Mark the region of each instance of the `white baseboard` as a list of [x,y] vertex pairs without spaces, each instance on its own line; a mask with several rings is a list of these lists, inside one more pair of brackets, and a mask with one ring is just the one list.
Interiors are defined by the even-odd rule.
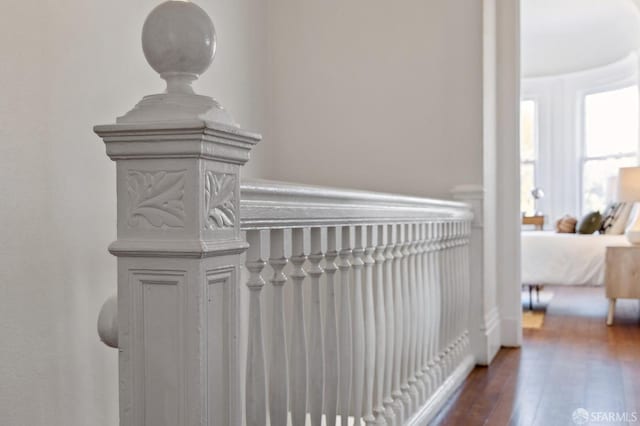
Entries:
[[473,369],[475,365],[474,358],[470,353],[456,369],[435,392],[427,402],[406,424],[410,426],[420,426],[428,424],[432,421],[455,391],[464,381],[469,374]]
[[521,318],[517,317],[501,317],[501,345],[508,347],[520,347],[522,340],[522,335]]
[[484,324],[479,327],[477,338],[473,339],[473,346],[472,350],[477,365],[489,365],[501,347],[501,324],[499,312],[497,307],[495,307],[484,316]]

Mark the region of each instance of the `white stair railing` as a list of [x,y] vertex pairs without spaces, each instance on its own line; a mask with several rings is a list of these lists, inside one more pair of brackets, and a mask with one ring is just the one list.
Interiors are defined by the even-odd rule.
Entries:
[[147,96],[114,124],[95,127],[107,146],[107,155],[117,163],[118,237],[109,250],[118,257],[118,299],[105,304],[98,323],[104,342],[119,348],[120,420],[121,426],[268,425],[342,425],[363,424],[416,425],[428,423],[475,364],[469,348],[468,313],[470,300],[469,247],[472,213],[466,204],[421,198],[265,181],[241,180],[240,170],[260,136],[241,130],[214,99],[194,94],[190,82],[207,69],[215,49],[215,31],[206,13],[192,2],[166,1],[151,12],[143,28],[143,48],[150,65],[167,81],[167,93]]
[[[241,222],[248,235],[278,236],[278,258],[283,245],[292,247],[291,262],[296,265],[284,286],[285,294],[288,286],[293,295],[290,315],[282,321],[291,325],[292,335],[288,365],[279,368],[277,378],[296,375],[288,389],[292,395],[288,409],[291,425],[304,424],[302,413],[308,413],[306,424],[335,424],[337,417],[342,424],[421,424],[435,413],[434,409],[453,381],[461,380],[472,365],[467,328],[469,269],[467,253],[471,214],[467,205],[434,200],[275,182],[245,180],[241,188]],[[316,339],[312,350],[303,337],[305,323],[312,329],[337,329],[340,338]],[[248,374],[246,378],[247,392],[252,384],[262,390],[264,401],[286,394],[288,390],[271,387],[267,393],[265,384]],[[255,315],[250,318],[249,330],[264,330],[265,319]],[[272,356],[284,353],[281,340],[272,341]],[[307,312],[304,306],[325,305],[324,314]],[[282,305],[274,298],[273,316],[280,318]],[[271,423],[277,414],[279,424],[285,424],[283,410],[271,413]],[[342,279],[334,282],[336,252]],[[329,392],[311,382],[326,383],[333,391]],[[314,367],[310,359],[325,361],[322,367]],[[264,365],[264,360],[252,358],[248,362]],[[255,410],[247,401],[247,415]],[[323,304],[318,297],[319,293],[327,295]],[[252,286],[256,278],[250,278],[247,285]],[[335,409],[336,388],[339,410]],[[261,244],[254,237],[249,244]],[[340,307],[335,309],[336,293]],[[308,369],[301,368],[308,360]]]

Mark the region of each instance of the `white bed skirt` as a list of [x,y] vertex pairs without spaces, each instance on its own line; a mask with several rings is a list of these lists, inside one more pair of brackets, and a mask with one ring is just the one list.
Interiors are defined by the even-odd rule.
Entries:
[[614,246],[629,245],[627,238],[623,235],[599,235],[561,234],[549,231],[523,231],[522,236],[522,284],[574,285],[604,285],[604,270],[606,246]]

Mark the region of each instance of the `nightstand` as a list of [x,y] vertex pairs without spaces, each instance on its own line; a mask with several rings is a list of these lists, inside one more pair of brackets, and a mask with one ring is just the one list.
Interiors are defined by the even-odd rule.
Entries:
[[537,230],[543,230],[544,226],[544,216],[540,215],[541,216],[522,216],[522,225],[534,225]]
[[640,299],[640,246],[617,246],[613,247],[607,247],[606,252],[605,277],[606,296],[609,300],[609,306],[607,318],[607,325],[612,325],[615,308],[616,300],[622,298]]

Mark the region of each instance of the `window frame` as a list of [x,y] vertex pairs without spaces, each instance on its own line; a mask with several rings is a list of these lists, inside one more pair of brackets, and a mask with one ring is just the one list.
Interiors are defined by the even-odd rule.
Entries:
[[[533,182],[534,188],[537,187],[537,183],[539,182],[539,178],[538,174],[539,170],[538,164],[539,160],[539,145],[540,123],[540,116],[539,112],[540,108],[540,101],[539,96],[525,96],[523,95],[520,100],[520,111],[524,111],[523,103],[528,102],[532,102],[533,106],[533,158],[524,160],[522,158],[522,144],[523,136],[521,133],[519,138],[520,142],[520,169],[521,171],[524,165],[531,165],[533,169]],[[534,209],[534,213],[539,210],[535,199],[534,201],[533,207]],[[520,211],[526,214],[529,212],[523,212],[522,200],[520,200]],[[520,132],[522,127],[522,119],[520,119]],[[521,191],[522,189],[522,183],[520,183]]]
[[[634,79],[626,78],[612,83],[600,85],[586,90],[579,91],[578,95],[578,113],[576,116],[578,130],[578,171],[579,175],[578,184],[577,205],[581,215],[588,213],[584,211],[585,193],[585,165],[590,161],[616,160],[625,158],[634,157],[638,160],[640,153],[640,82]],[[638,141],[635,152],[617,153],[609,155],[587,156],[586,125],[586,98],[589,96],[626,89],[632,87],[636,87],[639,108],[638,115]]]

